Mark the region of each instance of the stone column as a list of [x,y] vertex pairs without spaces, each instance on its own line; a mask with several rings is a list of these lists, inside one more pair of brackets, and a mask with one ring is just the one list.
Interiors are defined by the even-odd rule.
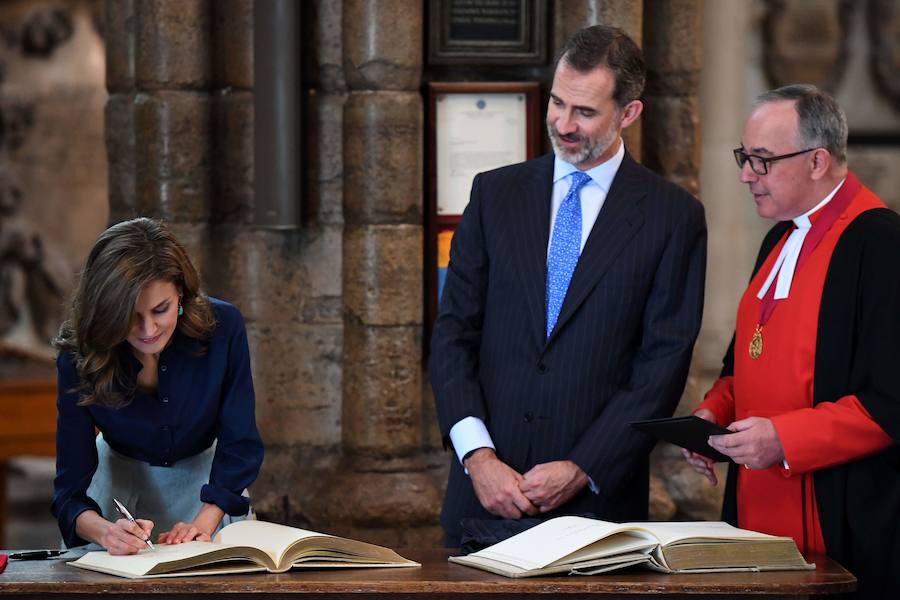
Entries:
[[135,74],[135,17],[134,0],[112,0],[105,3],[106,28],[106,85],[109,94],[105,108],[105,132],[108,160],[108,189],[110,209],[109,219],[112,224],[135,216],[135,137],[134,120]]
[[[642,3],[632,0],[554,0],[551,45],[554,58],[558,54],[568,37],[580,29],[597,24],[613,26],[623,29],[640,46],[642,42],[643,8]],[[641,160],[641,118],[623,132],[623,139],[630,154],[637,160]],[[552,79],[552,70],[547,76]],[[552,60],[549,68],[553,70]]]
[[722,359],[734,330],[737,306],[750,277],[761,241],[772,223],[759,217],[746,186],[740,182],[740,172],[734,160],[732,150],[740,145],[745,121],[755,92],[752,78],[748,76],[748,57],[754,55],[753,42],[761,43],[759,33],[752,25],[756,12],[752,3],[734,2],[709,2],[704,11],[704,51],[700,93],[700,114],[703,125],[701,191],[707,219],[709,247],[707,269],[707,295],[704,307],[703,327],[695,349],[695,358],[703,368],[703,389],[707,389],[719,375]]
[[419,90],[422,66],[423,3],[415,0],[344,0],[343,9],[344,72],[350,93],[344,108],[344,341],[342,431],[343,461],[323,492],[320,508],[326,521],[342,532],[401,546],[435,544],[442,537],[436,523],[440,496],[422,461],[421,370],[423,227],[423,108]]
[[700,160],[699,85],[702,62],[702,0],[645,0],[644,49],[648,72],[648,80],[644,96],[646,101],[643,117],[643,161],[645,165],[684,187],[696,195],[699,190],[698,180]]
[[110,35],[108,85],[111,94],[107,109],[107,145],[110,156],[110,198],[112,218],[117,220],[139,215],[165,219],[201,267],[203,262],[210,193],[209,116],[209,4],[202,0],[156,0],[143,2],[106,2]]
[[211,185],[212,199],[210,209],[213,222],[242,222],[253,203],[254,103],[253,0],[216,0],[211,9],[211,65],[212,87],[210,112],[212,121],[210,135],[212,180]]
[[[643,164],[683,187],[695,195],[699,193],[700,144],[699,87],[702,63],[703,0],[645,0],[644,49],[648,72],[643,119]],[[694,492],[696,486],[685,488],[685,481],[696,483],[687,464],[676,447],[661,444],[654,452],[651,462],[651,518],[668,519],[676,512],[694,515],[698,511],[709,510],[710,506]],[[702,394],[697,373],[701,370],[695,359],[682,400],[683,406],[693,408]],[[713,517],[706,511],[703,518]]]

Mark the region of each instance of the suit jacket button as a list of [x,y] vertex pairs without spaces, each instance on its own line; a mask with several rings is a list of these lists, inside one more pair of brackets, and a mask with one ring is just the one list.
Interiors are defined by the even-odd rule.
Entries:
[[525,422],[529,423],[533,421],[534,417],[533,413],[529,411],[524,413],[524,418]]
[[541,362],[539,362],[537,366],[537,368],[538,372],[543,374],[547,372],[547,367],[545,363]]

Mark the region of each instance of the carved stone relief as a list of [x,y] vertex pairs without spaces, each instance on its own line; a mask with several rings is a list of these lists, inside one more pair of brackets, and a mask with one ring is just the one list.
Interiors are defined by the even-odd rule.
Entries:
[[34,11],[21,27],[20,40],[20,47],[23,54],[35,56],[48,57],[60,46],[70,39],[73,33],[73,24],[71,14],[59,7],[48,7]]
[[835,90],[843,76],[848,54],[848,24],[853,2],[849,0],[824,0],[812,2],[789,0],[765,0],[766,13],[763,25],[764,47],[764,64],[767,75],[775,87],[799,82],[810,83],[831,91]]
[[23,146],[34,126],[34,108],[33,104],[0,100],[0,161],[4,166],[0,168],[0,339],[13,338],[11,345],[32,345],[45,346],[59,324],[62,303],[68,283],[59,264],[52,266],[43,234],[22,219],[20,213],[24,195],[13,165],[8,167],[8,155]]
[[[78,265],[86,248],[97,234],[97,223],[105,221],[105,162],[102,158],[102,61],[96,78],[84,74],[97,72],[97,62],[90,68],[74,62],[91,60],[83,51],[97,48],[96,11],[99,5],[95,0],[81,0],[65,2],[48,0],[39,2],[13,1],[0,4],[0,363],[18,363],[22,356],[52,358],[49,342],[58,329]],[[59,49],[71,47],[72,52],[60,53]],[[97,160],[96,143],[101,143]]]
[[873,72],[880,89],[890,100],[896,110],[900,110],[900,5],[894,0],[868,0],[868,21],[871,40],[871,59]]

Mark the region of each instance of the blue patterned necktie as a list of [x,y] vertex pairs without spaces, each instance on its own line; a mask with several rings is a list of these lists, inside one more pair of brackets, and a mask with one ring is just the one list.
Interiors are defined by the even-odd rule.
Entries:
[[546,290],[546,334],[548,339],[556,323],[573,273],[579,258],[582,232],[582,213],[579,195],[580,190],[591,178],[580,170],[572,174],[571,185],[558,210],[554,224],[548,256]]

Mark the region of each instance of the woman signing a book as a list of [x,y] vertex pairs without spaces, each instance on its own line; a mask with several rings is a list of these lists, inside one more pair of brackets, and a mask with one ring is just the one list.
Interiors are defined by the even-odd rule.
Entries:
[[[220,526],[249,513],[249,500],[246,489],[256,478],[264,455],[255,421],[254,398],[247,339],[242,316],[234,306],[203,294],[198,274],[183,247],[160,221],[141,218],[116,224],[100,235],[89,255],[71,304],[70,314],[56,338],[58,378],[57,463],[52,509],[67,547],[94,542],[114,554],[133,554],[147,547],[154,528],[161,544],[209,539]],[[119,517],[113,499],[120,501],[135,520]]]

